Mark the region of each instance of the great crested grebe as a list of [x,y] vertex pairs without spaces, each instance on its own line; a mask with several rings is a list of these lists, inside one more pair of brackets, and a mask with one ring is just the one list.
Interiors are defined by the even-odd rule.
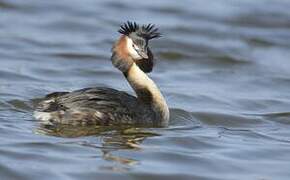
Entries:
[[118,32],[122,35],[113,45],[111,58],[112,64],[122,72],[129,83],[136,93],[137,98],[124,92],[109,88],[99,87],[91,88],[87,88],[71,92],[58,92],[47,95],[37,106],[34,115],[36,119],[50,123],[56,123],[77,125],[80,124],[113,125],[122,125],[120,124],[160,127],[164,127],[168,125],[169,117],[169,109],[163,96],[157,86],[145,73],[151,72],[153,67],[153,55],[148,46],[148,40],[160,37],[158,29],[151,24],[139,26],[134,22],[127,22],[121,26]]

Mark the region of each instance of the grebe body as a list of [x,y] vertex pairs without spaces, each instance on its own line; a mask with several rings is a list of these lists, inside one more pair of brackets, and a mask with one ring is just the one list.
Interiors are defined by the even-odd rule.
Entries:
[[158,87],[146,74],[152,71],[153,65],[153,54],[148,46],[148,40],[155,38],[160,37],[160,33],[158,33],[158,29],[151,24],[139,26],[135,23],[127,22],[120,29],[121,37],[117,40],[112,49],[112,55],[111,60],[113,65],[121,71],[135,92],[137,97],[130,95],[125,92],[105,87],[87,88],[71,92],[58,92],[49,94],[38,104],[34,113],[35,118],[42,121],[50,123],[56,123],[78,125],[78,124],[115,125],[134,125],[158,127],[167,127],[169,119],[169,110],[165,100]]

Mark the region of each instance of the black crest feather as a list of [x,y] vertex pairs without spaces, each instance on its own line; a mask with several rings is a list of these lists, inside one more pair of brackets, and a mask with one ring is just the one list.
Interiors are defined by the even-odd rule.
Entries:
[[140,29],[140,27],[136,22],[132,22],[128,21],[119,27],[121,28],[118,31],[118,32],[127,36],[129,36],[130,33],[135,32],[136,32],[137,35],[145,38],[149,40],[150,39],[161,37],[161,34],[158,32],[158,28],[155,28],[155,25],[153,24],[142,25]]
[[143,25],[142,28],[142,32],[146,35],[144,36],[148,39],[158,38],[162,36],[161,35],[158,31],[158,29],[157,27],[156,29],[154,24],[149,24],[147,25]]
[[139,29],[139,24],[138,26],[136,22],[131,23],[133,22],[127,21],[127,23],[125,23],[122,25],[121,25],[119,30],[117,31],[120,33],[128,36],[130,33],[135,32]]

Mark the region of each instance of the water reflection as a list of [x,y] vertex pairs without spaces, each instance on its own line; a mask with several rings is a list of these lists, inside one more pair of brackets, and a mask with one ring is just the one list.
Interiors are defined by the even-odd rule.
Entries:
[[158,134],[153,132],[147,131],[144,129],[131,126],[127,125],[117,126],[91,126],[93,125],[87,126],[77,126],[73,125],[57,124],[51,124],[43,123],[39,122],[38,126],[35,130],[35,133],[45,135],[63,137],[70,138],[83,136],[100,135],[107,135],[107,136],[112,138],[116,135],[120,135],[120,140],[121,142],[123,137],[124,138],[133,139],[131,138],[137,139],[143,137],[153,136],[157,136]]
[[140,162],[136,159],[130,158],[117,155],[114,153],[120,150],[129,150],[138,151],[142,149],[141,144],[146,138],[160,135],[152,130],[127,126],[118,127],[90,126],[81,126],[59,125],[51,125],[40,123],[39,122],[39,126],[35,129],[35,133],[43,135],[56,136],[58,137],[73,138],[85,136],[95,136],[101,138],[101,143],[99,142],[97,143],[88,141],[66,142],[64,144],[77,144],[86,147],[93,148],[97,150],[102,152],[102,159],[111,162],[115,162],[108,165],[102,165],[98,168],[105,170],[117,172],[121,172],[128,171],[130,167],[138,164]]

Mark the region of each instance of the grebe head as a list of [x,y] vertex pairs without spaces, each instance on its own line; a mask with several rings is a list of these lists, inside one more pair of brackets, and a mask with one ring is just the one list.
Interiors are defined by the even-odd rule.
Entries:
[[143,25],[141,27],[134,22],[134,23],[128,21],[128,22],[122,25],[121,26],[118,32],[128,37],[127,40],[127,47],[131,56],[135,59],[144,59],[142,58],[148,59],[148,53],[147,55],[148,49],[148,42],[150,39],[157,38],[161,36],[159,32],[158,33],[158,28],[155,28],[153,24]]
[[150,24],[139,26],[136,22],[127,22],[120,26],[118,32],[122,34],[121,38],[117,41],[113,48],[113,54],[111,59],[114,65],[120,70],[124,73],[134,62],[145,72],[150,72],[153,67],[153,55],[149,49],[148,45],[148,41],[155,38],[162,37],[158,30],[153,24]]

